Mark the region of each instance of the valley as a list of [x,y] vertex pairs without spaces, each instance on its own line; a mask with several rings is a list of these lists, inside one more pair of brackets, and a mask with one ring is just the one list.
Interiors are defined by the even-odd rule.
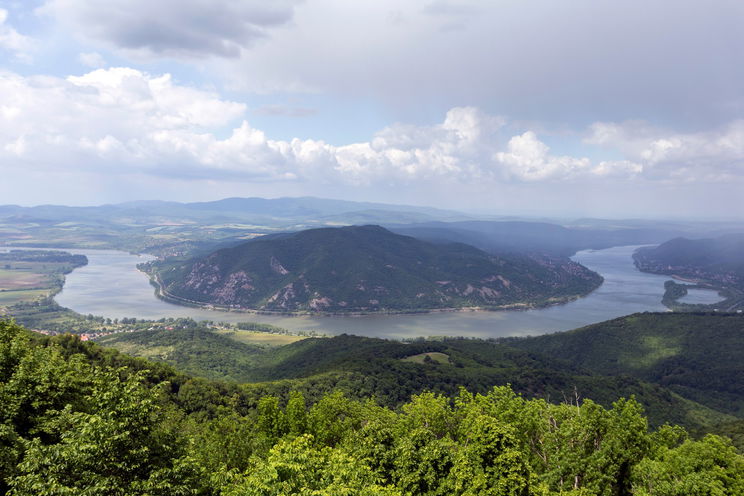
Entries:
[[[636,312],[665,310],[661,301],[667,277],[639,272],[633,265],[631,255],[636,248],[631,246],[578,253],[573,260],[604,276],[603,284],[587,296],[562,305],[522,311],[460,312],[445,312],[387,315],[341,316],[290,316],[218,311],[171,304],[155,297],[153,288],[145,275],[136,269],[136,265],[153,258],[106,250],[76,250],[88,258],[90,263],[67,276],[64,290],[54,298],[60,305],[74,310],[73,314],[97,316],[120,320],[124,318],[151,321],[172,317],[235,323],[252,321],[284,328],[294,333],[339,334],[343,333],[400,339],[434,335],[488,337],[536,334],[570,329]],[[70,326],[69,330],[89,328],[86,320]],[[59,309],[49,308],[49,317],[58,316]],[[33,317],[22,313],[18,317],[22,322]],[[36,329],[38,320],[29,321]]]
[[744,59],[744,1],[653,2],[429,0],[390,2],[211,0],[0,0],[0,496],[744,496]]
[[[524,395],[559,402],[574,393],[609,406],[617,397],[634,395],[644,406],[652,424],[675,423],[694,429],[706,429],[744,417],[744,367],[739,359],[744,351],[744,315],[645,313],[623,317],[576,330],[536,337],[482,340],[451,337],[400,341],[345,335],[323,338],[308,338],[289,343],[260,344],[243,339],[239,332],[212,331],[196,324],[174,331],[158,330],[108,336],[97,342],[139,356],[163,361],[189,373],[211,379],[224,379],[244,384],[253,395],[284,394],[289,390],[301,391],[310,401],[317,394],[337,389],[354,398],[374,397],[383,405],[396,406],[416,393],[428,390],[454,396],[460,386],[474,392],[485,392],[494,384],[507,384]],[[712,356],[718,357],[714,366],[703,366]]]
[[[544,494],[559,494],[567,486],[545,466],[542,448],[561,460],[577,456],[582,466],[598,456],[626,457],[628,442],[640,442],[632,470],[659,462],[657,453],[711,449],[737,473],[744,445],[744,368],[744,315],[706,311],[708,304],[683,301],[693,291],[715,286],[703,281],[681,284],[636,262],[655,248],[621,243],[665,237],[664,231],[629,229],[580,231],[538,223],[457,220],[425,227],[352,226],[288,231],[235,223],[214,238],[210,225],[192,224],[191,235],[148,227],[145,237],[114,234],[102,245],[86,230],[64,252],[51,244],[6,254],[6,293],[20,295],[2,308],[34,334],[0,319],[0,341],[10,397],[26,401],[12,389],[31,380],[41,412],[23,404],[6,415],[14,435],[31,439],[47,417],[105,415],[93,424],[107,428],[133,425],[145,435],[135,438],[156,450],[167,449],[182,467],[208,467],[220,476],[201,482],[206,495],[217,486],[243,495],[259,475],[236,475],[250,464],[272,463],[277,449],[303,442],[301,454],[322,453],[353,457],[355,440],[366,439],[374,460],[390,459],[373,469],[397,488],[419,479],[400,469],[402,452],[424,457],[431,444],[420,444],[419,434],[446,445],[441,463],[456,466],[466,451],[488,445],[471,437],[472,417],[514,440],[512,456],[525,457],[525,487],[539,482]],[[581,455],[555,436],[572,436],[597,436]],[[12,461],[4,479],[21,488],[29,469]],[[77,461],[80,451],[69,437],[58,441],[52,427],[42,449],[70,446]],[[45,389],[47,372],[64,391],[65,408],[58,416],[54,393]],[[200,485],[180,472],[168,484]],[[605,487],[578,467],[582,484]],[[462,484],[461,479],[442,475],[436,484]],[[434,435],[431,413],[447,425]],[[161,456],[145,462],[148,469],[168,459]],[[612,481],[630,480],[618,468]],[[151,400],[128,404],[129,399],[149,395]],[[23,360],[40,363],[27,372]],[[615,448],[605,440],[622,439]],[[664,312],[665,305],[684,312]],[[383,430],[395,424],[396,434]],[[31,452],[27,459],[45,459]]]

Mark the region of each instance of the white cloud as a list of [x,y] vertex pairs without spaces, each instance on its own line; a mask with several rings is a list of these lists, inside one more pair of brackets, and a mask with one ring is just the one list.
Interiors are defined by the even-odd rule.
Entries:
[[513,137],[509,141],[506,152],[497,152],[495,158],[506,166],[509,173],[521,179],[528,180],[542,180],[550,178],[563,177],[589,169],[591,164],[587,158],[557,157],[549,155],[549,147],[537,139],[536,135],[530,130],[521,135]]
[[550,179],[562,179],[586,176],[614,176],[630,178],[642,172],[644,168],[641,164],[625,160],[615,161],[604,161],[594,164],[586,157],[559,156],[551,155],[549,147],[538,139],[534,132],[528,131],[523,134],[510,139],[507,146],[507,151],[496,153],[495,159],[504,165],[508,174],[519,179],[529,181],[538,181]]
[[595,161],[586,157],[553,153],[534,131],[524,130],[514,136],[504,118],[489,115],[472,106],[449,109],[441,123],[430,126],[395,124],[376,132],[370,140],[339,146],[316,140],[274,140],[245,121],[246,106],[206,90],[179,84],[169,75],[152,75],[130,68],[108,68],[66,78],[26,77],[11,73],[0,73],[0,94],[7,96],[0,103],[0,162],[22,173],[65,170],[104,174],[141,174],[184,180],[230,180],[240,182],[291,182],[300,184],[357,185],[410,185],[442,183],[467,185],[535,183],[555,184],[562,181],[600,181],[610,176],[617,181],[641,179],[686,182],[697,180],[722,180],[744,176],[744,121],[734,122],[722,129],[696,134],[665,133],[637,123],[595,123],[589,130],[586,143],[611,148],[621,159]]
[[102,41],[112,46],[134,54],[185,58],[211,56],[235,57],[258,40],[265,38],[270,30],[291,21],[297,0],[273,0],[269,2],[258,0],[156,0],[109,0],[105,2],[85,0],[48,0],[38,11],[56,18],[76,33],[90,39]]
[[21,34],[8,24],[8,11],[4,9],[0,8],[0,51],[6,51],[12,53],[16,59],[25,62],[30,62],[31,58],[31,52],[34,47],[34,42],[32,38]]
[[243,104],[221,100],[217,94],[174,83],[169,74],[154,77],[134,69],[126,68],[112,68],[107,70],[99,69],[78,77],[71,76],[66,79],[75,89],[81,93],[80,100],[98,109],[109,109],[129,113],[128,120],[137,127],[142,126],[146,129],[165,129],[222,126],[242,115],[246,111]]
[[214,93],[174,83],[170,75],[154,76],[129,68],[98,69],[82,76],[63,79],[42,76],[24,77],[11,73],[0,73],[0,92],[4,97],[0,104],[0,148],[10,155],[2,161],[8,165],[19,164],[43,169],[68,168],[99,168],[103,171],[116,171],[125,166],[136,168],[178,167],[177,163],[159,155],[158,132],[184,133],[196,137],[227,125],[241,117],[246,110],[243,104],[222,100]]
[[50,169],[71,167],[111,173],[145,172],[154,175],[197,178],[232,177],[247,181],[325,181],[352,184],[368,184],[393,180],[417,180],[436,177],[458,178],[467,181],[488,173],[488,156],[493,153],[503,121],[470,108],[453,108],[441,124],[433,126],[394,125],[379,132],[368,142],[334,146],[321,141],[294,139],[290,141],[273,140],[243,120],[226,138],[220,138],[217,131],[242,118],[247,110],[243,104],[224,100],[214,93],[175,83],[169,75],[153,76],[131,68],[108,68],[64,79],[45,77],[24,77],[10,73],[0,74],[0,93],[11,96],[1,104],[0,143],[4,163]]
[[682,133],[661,129],[642,122],[608,123],[604,122],[592,124],[585,138],[586,143],[618,150],[629,160],[644,164],[644,171],[647,177],[683,181],[721,181],[744,176],[744,120],[736,120],[717,129],[691,133]]

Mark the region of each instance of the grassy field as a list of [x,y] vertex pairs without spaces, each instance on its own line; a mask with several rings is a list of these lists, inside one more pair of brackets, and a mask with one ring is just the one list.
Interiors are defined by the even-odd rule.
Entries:
[[1,261],[0,266],[0,306],[9,306],[21,302],[32,301],[37,298],[47,296],[60,287],[60,271],[65,264],[52,263],[22,262]]
[[[19,290],[35,289],[49,286],[50,282],[48,275],[42,267],[33,267],[28,267],[18,268],[14,267],[10,268],[0,268],[0,290],[10,291]],[[39,265],[37,264],[25,264],[28,265]]]
[[424,363],[427,361],[427,357],[432,361],[437,363],[448,364],[450,363],[449,355],[439,352],[429,352],[425,353],[418,354],[401,359],[405,361],[417,363]]
[[293,343],[306,338],[302,336],[255,331],[241,330],[222,329],[213,331],[216,333],[242,343],[260,346],[281,346]]
[[73,255],[60,251],[13,250],[0,252],[0,306],[9,306],[29,302],[55,294],[62,288],[64,281],[64,276],[75,268],[87,264],[87,259],[81,255]]
[[117,348],[121,352],[136,356],[153,360],[166,361],[172,354],[175,350],[175,345],[169,346],[143,346],[136,343],[126,342],[118,345]]
[[49,290],[47,289],[36,289],[32,290],[16,290],[8,291],[6,290],[0,291],[0,307],[12,306],[18,303],[31,301],[48,296]]

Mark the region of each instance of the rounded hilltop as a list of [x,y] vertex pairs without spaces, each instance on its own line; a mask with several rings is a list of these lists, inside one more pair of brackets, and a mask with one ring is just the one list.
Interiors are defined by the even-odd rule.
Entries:
[[217,306],[245,310],[276,312],[345,313],[432,311],[448,309],[479,308],[487,309],[520,308],[562,302],[588,293],[602,283],[599,275],[567,259],[515,254],[490,254],[469,245],[458,243],[437,244],[394,233],[376,225],[313,229],[265,236],[188,260],[166,260],[152,263],[145,267],[159,288],[160,296],[180,304]]

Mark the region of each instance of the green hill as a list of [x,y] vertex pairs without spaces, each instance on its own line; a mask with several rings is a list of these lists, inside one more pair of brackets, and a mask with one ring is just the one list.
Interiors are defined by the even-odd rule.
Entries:
[[634,255],[635,262],[640,270],[660,274],[674,275],[710,283],[723,288],[735,288],[740,292],[744,291],[744,234],[731,234],[711,239],[697,239],[675,238],[656,247],[648,247],[638,250]]
[[[63,494],[147,496],[202,495],[302,495],[421,496],[495,494],[512,496],[698,494],[739,495],[744,491],[744,460],[728,439],[711,434],[695,441],[679,426],[650,430],[640,405],[634,399],[619,399],[606,408],[590,400],[553,402],[522,397],[507,387],[490,388],[481,395],[462,389],[452,398],[432,393],[411,396],[394,409],[379,405],[373,398],[351,399],[338,392],[322,394],[310,400],[297,390],[283,396],[259,395],[237,385],[192,378],[161,364],[133,358],[68,335],[53,337],[37,336],[5,320],[0,325],[0,494],[47,496]],[[424,359],[417,367],[451,366]],[[371,340],[369,344],[376,350],[380,340]]]
[[601,283],[601,276],[567,259],[539,258],[517,255],[493,256],[471,246],[455,243],[439,245],[392,233],[378,226],[355,226],[351,227],[314,229],[291,234],[266,236],[187,261],[164,261],[148,263],[142,267],[153,275],[162,296],[177,303],[226,306],[268,311],[346,312],[410,311],[468,307],[501,308],[541,305],[565,301],[590,292]]
[[744,316],[739,314],[693,313],[643,313],[620,318],[571,331],[523,339],[509,339],[507,344],[531,352],[545,354],[605,375],[625,375],[661,385],[685,397],[722,411],[744,417]]
[[[618,398],[633,395],[643,404],[653,426],[669,422],[704,431],[744,416],[739,406],[744,400],[739,359],[744,338],[743,318],[732,316],[680,314],[639,314],[575,331],[540,337],[502,342],[459,338],[403,342],[344,335],[328,338],[309,338],[288,345],[262,348],[246,346],[210,331],[146,331],[103,338],[100,343],[130,353],[165,361],[184,371],[214,379],[228,379],[243,383],[252,395],[276,394],[283,396],[291,390],[301,390],[311,401],[336,388],[355,398],[374,397],[385,405],[398,406],[413,394],[428,390],[454,397],[461,386],[475,392],[486,392],[495,385],[510,384],[517,391],[529,397],[545,398],[553,402],[589,398],[608,406]],[[641,373],[674,353],[677,358],[675,372]],[[688,342],[693,329],[701,329],[709,348],[669,344]]]

